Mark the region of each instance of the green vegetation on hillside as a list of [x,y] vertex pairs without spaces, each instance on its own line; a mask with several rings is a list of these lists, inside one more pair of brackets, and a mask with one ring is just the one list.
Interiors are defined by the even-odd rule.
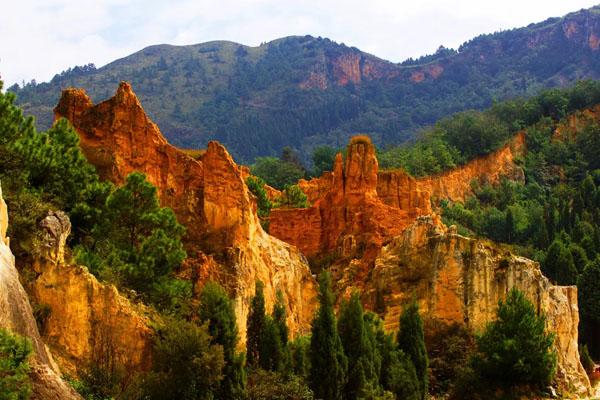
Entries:
[[29,375],[30,369],[29,362],[29,358],[32,352],[32,345],[28,339],[12,333],[5,329],[0,329],[0,400],[24,400],[29,399],[31,392],[31,387]]
[[[539,89],[568,85],[579,79],[600,78],[600,61],[587,36],[597,29],[599,17],[596,7],[525,27],[476,37],[455,50],[440,48],[435,54],[400,64],[394,64],[331,40],[306,36],[286,37],[253,48],[230,42],[212,42],[187,46],[152,46],[98,69],[91,65],[71,69],[56,75],[48,84],[31,82],[21,87],[13,86],[10,90],[19,94],[20,104],[36,117],[45,130],[52,122],[52,109],[57,102],[62,88],[72,86],[85,88],[96,102],[110,97],[121,79],[130,81],[146,109],[172,143],[181,147],[202,148],[212,138],[221,141],[240,162],[250,162],[258,156],[276,156],[286,145],[297,149],[307,161],[312,148],[319,145],[342,146],[353,133],[368,133],[378,145],[402,142],[413,137],[418,130],[456,112],[489,107],[493,101],[538,93]],[[358,66],[365,66],[360,82],[352,82],[339,76],[340,60],[358,59]]]

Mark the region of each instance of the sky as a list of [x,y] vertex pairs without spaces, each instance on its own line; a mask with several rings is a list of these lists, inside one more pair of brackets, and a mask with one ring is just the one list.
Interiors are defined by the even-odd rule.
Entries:
[[394,62],[433,53],[441,45],[453,48],[477,35],[518,27],[593,6],[596,2],[582,0],[421,0],[214,0],[14,0],[3,2],[0,20],[0,78],[6,83],[5,88],[15,83],[50,80],[54,75],[70,67],[92,63],[99,67],[150,45],[165,43],[179,45],[194,44],[214,40],[229,40],[252,46],[288,35],[309,35],[326,37]]

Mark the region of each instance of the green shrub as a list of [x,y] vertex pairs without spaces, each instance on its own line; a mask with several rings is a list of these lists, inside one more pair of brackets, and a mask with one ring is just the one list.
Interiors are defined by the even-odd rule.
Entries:
[[32,345],[28,339],[12,333],[5,329],[0,329],[0,400],[24,400],[29,398],[31,394],[31,386],[28,374],[30,370],[29,362],[29,358],[32,352]]

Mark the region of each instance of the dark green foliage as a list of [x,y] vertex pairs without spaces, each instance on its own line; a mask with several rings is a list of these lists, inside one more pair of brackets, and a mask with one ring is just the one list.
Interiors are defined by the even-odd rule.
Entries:
[[309,205],[306,194],[300,189],[298,185],[286,185],[280,197],[276,199],[275,203],[275,207],[292,208],[305,208],[309,207]]
[[519,290],[512,288],[504,301],[498,303],[497,320],[488,324],[483,334],[477,338],[477,353],[473,359],[473,367],[483,378],[500,387],[505,388],[522,385],[531,385],[540,389],[548,385],[551,381],[556,370],[556,355],[553,349],[554,334],[545,333],[545,317],[536,315],[534,307]]
[[193,323],[180,320],[168,320],[163,328],[159,330],[154,347],[153,366],[153,374],[148,378],[147,395],[149,399],[187,399],[191,400],[204,399],[216,399],[221,398],[216,395],[220,382],[223,378],[222,372],[224,365],[223,350],[220,345],[211,344],[211,338],[206,325],[198,327]]
[[307,336],[299,336],[289,343],[291,356],[291,369],[294,374],[305,379],[308,378],[310,367],[310,347],[311,339]]
[[369,386],[373,389],[378,387],[378,371],[375,364],[375,343],[370,340],[368,329],[365,325],[364,314],[359,294],[355,291],[348,302],[343,302],[340,309],[340,314],[338,322],[338,328],[339,334],[348,362],[348,372],[346,385],[344,391],[346,398],[350,399],[362,397],[367,391]]
[[329,171],[333,171],[334,161],[337,153],[335,149],[329,146],[318,146],[313,149],[312,156],[312,160],[313,166],[312,175],[316,177],[321,176],[324,172]]
[[306,385],[301,378],[294,376],[286,376],[275,372],[256,369],[251,372],[248,381],[248,400],[310,400],[314,399],[313,393]]
[[397,340],[399,349],[407,355],[414,365],[419,386],[420,396],[422,400],[427,396],[428,390],[428,360],[424,337],[423,324],[419,312],[419,306],[414,298],[410,303],[405,306],[400,317],[400,325]]
[[260,365],[260,355],[262,346],[263,332],[265,331],[266,319],[266,313],[264,295],[263,293],[264,285],[261,281],[256,281],[255,292],[250,305],[250,310],[248,314],[247,321],[246,355],[249,366],[256,367]]
[[548,249],[547,251],[546,258],[542,266],[542,269],[545,275],[554,282],[560,285],[571,285],[576,283],[577,275],[577,270],[575,266],[571,252],[569,250],[560,239],[556,239]]
[[378,352],[381,356],[380,383],[384,390],[395,395],[397,399],[416,400],[422,399],[420,385],[414,366],[411,360],[402,350],[398,349],[396,344],[394,343],[393,336],[384,332],[381,323],[376,332],[376,336]]
[[262,179],[258,177],[251,176],[246,179],[246,183],[248,188],[257,199],[257,213],[263,227],[268,229],[267,221],[270,214],[271,209],[273,206],[272,202],[269,200],[266,192],[264,187],[265,183]]
[[271,186],[278,189],[283,189],[288,185],[294,185],[300,178],[304,177],[305,173],[298,165],[275,157],[258,157],[255,161],[251,168],[252,174],[262,179]]
[[29,358],[32,352],[32,346],[29,340],[12,333],[4,329],[0,329],[0,400],[25,400],[29,398],[31,394],[31,386],[28,374],[30,370],[29,363]]
[[[92,272],[102,277],[110,276],[116,273],[117,281],[142,293],[146,299],[168,310],[176,310],[191,296],[191,288],[189,284],[174,280],[170,275],[181,263],[186,256],[181,239],[185,229],[178,223],[172,209],[159,207],[156,188],[146,181],[146,177],[140,173],[133,173],[128,176],[125,185],[112,191],[106,198],[104,204],[99,204],[101,217],[91,229],[90,235],[78,249],[78,261],[89,266]],[[95,210],[82,211],[79,215],[94,214]],[[106,194],[100,188],[101,196]]]
[[600,344],[598,340],[600,333],[600,257],[597,257],[594,261],[589,263],[584,269],[582,274],[578,277],[578,301],[581,319],[582,332],[581,333],[582,340],[587,343],[590,352],[595,358],[600,358]]
[[259,365],[262,369],[272,371],[282,371],[286,363],[285,354],[286,348],[282,342],[282,339],[279,328],[279,324],[272,318],[266,315],[260,336]]
[[212,282],[208,282],[202,290],[200,297],[200,305],[198,315],[201,322],[208,324],[208,331],[211,336],[211,343],[222,346],[224,359],[223,378],[217,391],[218,395],[217,398],[229,398],[236,399],[245,397],[246,383],[246,376],[244,366],[244,359],[243,354],[236,354],[236,348],[238,341],[238,332],[235,314],[232,301],[227,295],[224,289],[216,283]]
[[311,365],[309,377],[309,385],[317,398],[336,400],[344,399],[343,391],[347,381],[348,362],[337,330],[337,325],[333,307],[334,303],[331,287],[331,278],[328,272],[322,272],[319,277],[319,308],[313,321],[311,331],[310,361]]

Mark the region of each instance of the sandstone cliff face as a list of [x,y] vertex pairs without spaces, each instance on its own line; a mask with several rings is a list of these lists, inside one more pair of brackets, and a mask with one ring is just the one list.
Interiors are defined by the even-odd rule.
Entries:
[[194,158],[168,144],[155,124],[150,121],[128,83],[122,82],[114,97],[94,106],[83,90],[73,89],[65,90],[55,110],[56,117],[67,117],[80,135],[82,151],[103,177],[119,184],[133,171],[143,172],[158,189],[161,204],[173,208],[180,222],[187,227],[189,245],[212,255],[213,262],[203,264],[203,276],[216,277],[235,298],[238,321],[243,343],[245,339],[245,324],[250,300],[253,295],[255,279],[265,282],[265,296],[268,308],[274,303],[277,289],[281,289],[288,304],[288,322],[292,334],[308,331],[316,303],[316,284],[305,259],[296,248],[265,233],[261,227],[256,212],[256,201],[244,183],[249,171],[236,164],[223,146],[216,142],[210,142],[206,151]]
[[523,154],[525,150],[525,135],[522,131],[514,137],[511,141],[501,148],[485,156],[479,157],[459,167],[438,175],[417,179],[417,187],[423,191],[428,191],[434,200],[445,199],[464,202],[468,197],[474,195],[470,184],[474,179],[481,183],[486,182],[493,184],[499,183],[502,177],[506,177],[514,181],[524,182],[524,172],[515,162],[515,158]]
[[382,198],[379,193],[379,182],[387,182],[378,172],[378,164],[374,148],[367,136],[354,137],[348,147],[345,163],[339,153],[336,158],[333,172],[324,174],[321,178],[300,182],[300,187],[305,190],[313,206],[307,209],[276,209],[271,212],[269,229],[271,234],[297,246],[307,255],[312,256],[321,253],[337,252],[341,257],[372,257],[386,239],[398,235],[419,215],[431,214],[431,209],[428,194],[414,187],[414,179],[406,176],[405,181],[410,182],[415,190],[406,198],[408,188],[390,188]]
[[[494,318],[498,300],[502,299],[512,287],[516,287],[525,293],[539,311],[546,313],[548,330],[556,333],[555,345],[558,357],[558,369],[557,378],[562,388],[574,390],[578,394],[586,394],[591,386],[579,360],[578,347],[578,323],[577,288],[573,286],[554,286],[543,276],[537,263],[515,255],[488,241],[467,238],[456,234],[454,227],[447,229],[428,217],[421,217],[409,228],[382,248],[375,261],[375,266],[363,289],[364,297],[370,307],[374,307],[377,292],[383,295],[386,306],[384,316],[386,329],[397,329],[401,305],[415,293],[425,317],[440,320],[447,323],[459,323],[477,331],[483,329],[486,323]],[[348,288],[353,284],[342,280],[339,284]]]
[[8,224],[7,208],[0,191],[0,327],[8,329],[30,339],[32,343],[34,353],[30,362],[32,371],[30,375],[32,379],[33,389],[33,398],[42,400],[59,399],[80,399],[79,395],[61,378],[60,370],[55,363],[50,352],[40,336],[29,300],[25,291],[19,280],[18,272],[15,267],[15,261],[9,247],[9,240],[6,236],[6,231]]
[[124,366],[129,373],[149,369],[152,346],[152,330],[144,308],[133,304],[119,293],[114,286],[102,284],[83,267],[66,263],[64,257],[66,239],[70,233],[71,225],[67,216],[61,212],[51,212],[40,224],[44,238],[43,243],[44,248],[39,258],[34,264],[34,270],[38,275],[31,288],[31,293],[36,302],[49,308],[50,312],[45,322],[42,334],[63,368],[75,374],[93,363],[97,364],[106,360],[99,358],[106,354]]

